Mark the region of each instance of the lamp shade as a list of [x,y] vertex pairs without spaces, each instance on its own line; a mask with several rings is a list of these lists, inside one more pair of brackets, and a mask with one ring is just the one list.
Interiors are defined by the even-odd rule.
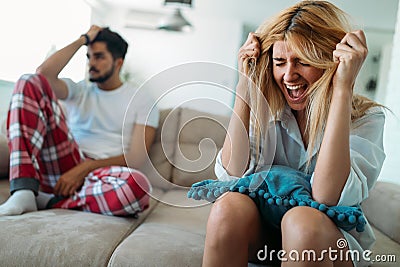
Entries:
[[164,5],[171,5],[186,6],[191,7],[192,5],[192,0],[164,0]]
[[192,26],[190,22],[187,21],[183,16],[179,8],[177,8],[173,10],[173,12],[166,16],[160,19],[158,26],[158,29],[162,29],[172,31],[185,31],[189,30]]

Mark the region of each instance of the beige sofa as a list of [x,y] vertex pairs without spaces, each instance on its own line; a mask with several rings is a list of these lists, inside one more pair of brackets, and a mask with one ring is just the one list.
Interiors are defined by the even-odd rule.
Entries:
[[[69,210],[53,209],[27,213],[20,216],[0,217],[0,266],[154,266],[201,266],[207,217],[210,209],[210,204],[187,199],[186,194],[189,186],[196,181],[215,177],[213,171],[213,160],[224,139],[228,117],[214,115],[185,108],[180,108],[172,111],[166,110],[161,111],[160,126],[157,136],[157,140],[150,153],[151,163],[143,168],[153,184],[151,207],[137,218],[114,217]],[[398,263],[377,263],[373,266],[397,266],[400,261],[400,186],[382,182],[378,182],[369,199],[363,205],[368,219],[374,224],[377,241],[373,255],[395,255]],[[0,183],[0,204],[8,197],[8,181],[4,178]],[[5,143],[4,139],[0,139],[0,149],[4,149]],[[6,159],[6,152],[1,152],[2,164]]]

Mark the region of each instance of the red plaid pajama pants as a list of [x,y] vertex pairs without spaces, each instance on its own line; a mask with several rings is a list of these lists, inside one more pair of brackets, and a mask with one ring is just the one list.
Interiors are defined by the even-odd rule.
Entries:
[[[37,194],[40,188],[44,192],[51,193],[60,176],[67,171],[85,160],[67,125],[65,117],[55,95],[47,81],[42,75],[23,75],[17,82],[12,97],[8,115],[7,126],[10,154],[10,190],[12,194],[15,190],[26,189],[32,190]],[[80,190],[70,197],[61,199],[54,204],[53,208],[75,209],[109,215],[133,215],[146,209],[149,205],[149,195],[150,185],[145,175],[138,171],[122,166],[111,166],[94,170],[86,177],[83,185]]]

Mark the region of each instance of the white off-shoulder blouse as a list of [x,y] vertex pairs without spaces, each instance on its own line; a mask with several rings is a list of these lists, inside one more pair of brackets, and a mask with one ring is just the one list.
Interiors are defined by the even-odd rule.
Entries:
[[[385,115],[382,108],[378,107],[373,107],[368,110],[364,116],[354,121],[351,126],[350,141],[351,170],[341,194],[338,204],[338,206],[350,206],[359,204],[368,197],[368,192],[375,184],[381,170],[385,156],[383,145],[383,132],[385,119]],[[249,134],[251,156],[248,168],[244,176],[257,172],[270,165],[284,165],[301,171],[306,172],[306,168],[308,155],[303,143],[300,132],[295,118],[289,107],[286,107],[275,122],[271,120],[269,123],[266,137],[258,146],[260,154],[256,162],[256,142],[251,130]],[[360,261],[353,261],[354,266],[366,266],[369,264],[363,260],[362,254],[364,250],[370,250],[375,241],[375,236],[370,225],[367,220],[364,231],[359,233],[355,229],[348,232],[340,229],[347,241],[350,250],[358,250],[360,257]],[[215,167],[215,173],[219,180],[228,180],[237,179],[237,177],[230,176],[222,165],[221,156],[221,151],[218,152]],[[311,181],[311,187],[313,183],[313,176],[316,160],[317,148],[312,152],[312,160],[307,172],[312,175]]]

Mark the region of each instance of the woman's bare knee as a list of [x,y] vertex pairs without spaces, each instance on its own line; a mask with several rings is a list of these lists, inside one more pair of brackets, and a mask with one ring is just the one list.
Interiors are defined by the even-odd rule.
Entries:
[[283,238],[296,240],[301,236],[301,242],[307,242],[307,240],[314,241],[318,235],[323,234],[330,225],[336,227],[325,214],[315,209],[308,207],[299,206],[291,209],[284,215],[281,223]]
[[[245,264],[248,260],[248,250],[260,237],[261,223],[258,211],[253,201],[248,196],[238,193],[227,193],[215,202],[211,210],[207,225],[206,239],[205,246],[205,251],[203,261],[204,266],[207,266],[209,262],[222,262],[226,263],[231,262],[241,263]],[[233,253],[236,251],[241,251],[241,253]]]
[[[335,250],[339,253],[344,254],[337,248],[337,243],[339,239],[344,238],[340,231],[329,217],[323,213],[313,208],[307,207],[295,207],[288,211],[284,216],[281,223],[282,231],[282,244],[284,251],[297,251],[298,255],[304,255],[311,258],[300,259],[302,263],[298,262],[299,266],[306,264],[303,266],[329,266],[330,263],[333,266],[353,266],[352,262],[345,259],[343,261],[334,263],[333,260],[335,258],[330,259],[328,253],[322,253]],[[344,248],[344,253],[348,248]],[[310,260],[313,262],[308,262]]]
[[257,209],[253,201],[249,197],[239,193],[227,193],[220,198],[214,203],[210,213],[207,225],[207,234],[211,234],[230,239],[235,237],[240,238],[240,236],[247,236],[251,235],[251,232],[260,228],[260,217]]

